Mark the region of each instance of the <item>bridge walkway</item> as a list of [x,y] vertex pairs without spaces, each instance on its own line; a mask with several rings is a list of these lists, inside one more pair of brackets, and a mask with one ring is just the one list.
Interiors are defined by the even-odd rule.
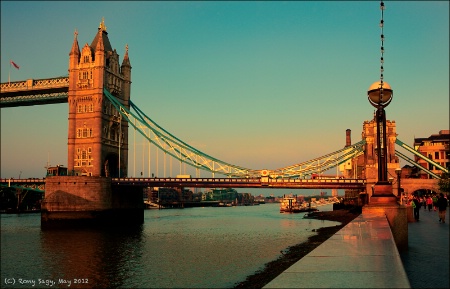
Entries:
[[318,247],[289,268],[263,288],[411,288],[409,280],[405,270],[386,217],[364,212]]

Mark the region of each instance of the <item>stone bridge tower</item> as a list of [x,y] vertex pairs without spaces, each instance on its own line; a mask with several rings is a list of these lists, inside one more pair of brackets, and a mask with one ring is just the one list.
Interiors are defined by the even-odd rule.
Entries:
[[119,113],[105,96],[103,90],[106,89],[129,109],[131,81],[131,67],[128,55],[128,46],[126,46],[124,58],[121,65],[119,65],[119,56],[116,51],[112,49],[103,19],[91,44],[86,43],[80,51],[77,38],[78,34],[75,30],[73,45],[69,55],[69,83],[68,100],[69,106],[68,151],[68,169],[70,175],[95,176],[108,176],[112,177],[127,176],[128,146],[128,123],[121,118]]
[[[369,196],[372,196],[372,187],[377,182],[378,168],[378,162],[376,152],[376,143],[377,127],[375,118],[369,121],[365,120],[363,124],[362,139],[366,141],[364,150],[364,154],[346,162],[341,168],[341,170],[346,178],[353,178],[366,179],[366,191]],[[400,167],[399,158],[395,155],[396,129],[396,122],[387,120],[386,123],[387,137],[386,141],[387,145],[387,156],[388,178],[397,183],[397,177],[395,170]],[[357,196],[361,193],[357,191],[347,190],[345,194],[352,197]],[[346,146],[351,145],[350,130],[346,130]],[[393,186],[396,196],[397,194],[397,187]]]
[[[366,178],[367,182],[367,192],[371,197],[372,193],[372,186],[377,182],[378,166],[376,144],[377,127],[375,119],[363,122],[363,127],[362,138],[366,140],[364,155],[364,162],[363,160],[364,167],[359,177]],[[398,156],[395,155],[395,143],[397,135],[396,132],[396,122],[387,120],[386,124],[387,165],[388,179],[395,180],[397,177],[395,171],[400,165]]]

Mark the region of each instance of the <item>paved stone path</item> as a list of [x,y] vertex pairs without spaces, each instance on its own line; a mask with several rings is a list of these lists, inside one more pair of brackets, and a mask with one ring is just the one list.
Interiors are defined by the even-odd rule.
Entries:
[[420,215],[419,222],[408,223],[408,250],[400,254],[405,270],[410,282],[411,288],[450,288],[449,275],[449,261],[450,257],[449,252],[449,230],[450,216],[449,207],[447,210],[445,223],[439,223],[438,213],[433,210],[430,212],[422,207],[420,211]]

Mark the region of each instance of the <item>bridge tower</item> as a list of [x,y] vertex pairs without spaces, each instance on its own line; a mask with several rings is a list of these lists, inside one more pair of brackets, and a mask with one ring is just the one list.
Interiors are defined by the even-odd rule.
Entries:
[[128,123],[121,118],[119,113],[104,95],[103,89],[106,89],[124,105],[129,108],[131,82],[131,67],[128,55],[128,46],[126,46],[124,58],[119,66],[119,56],[116,51],[111,45],[108,36],[107,29],[103,19],[91,44],[86,43],[80,51],[77,38],[78,34],[75,30],[73,43],[69,56],[69,80],[68,101],[69,105],[68,130],[68,170],[70,175],[87,176],[108,176],[112,177],[127,176],[128,144]]
[[69,105],[68,146],[68,176],[48,176],[45,181],[45,196],[41,205],[41,227],[46,228],[85,225],[122,225],[143,224],[144,212],[142,189],[135,187],[118,187],[113,184],[111,177],[127,177],[128,143],[128,123],[122,119],[119,113],[104,94],[104,88],[115,97],[120,103],[129,108],[131,80],[131,68],[127,46],[121,66],[119,63],[119,55],[112,49],[103,19],[90,46],[86,43],[80,51],[77,38],[78,34],[76,30],[69,58],[69,78],[68,101]]
[[[363,124],[363,131],[362,136],[366,141],[364,153],[365,175],[360,177],[366,178],[368,184],[373,185],[377,180],[378,169],[376,136],[377,134],[377,127],[375,119],[369,121],[365,121]],[[395,143],[397,135],[396,132],[396,125],[395,121],[386,120],[386,131],[387,161],[387,170],[388,178],[395,178],[396,176],[395,169],[399,168],[399,158],[395,154]]]

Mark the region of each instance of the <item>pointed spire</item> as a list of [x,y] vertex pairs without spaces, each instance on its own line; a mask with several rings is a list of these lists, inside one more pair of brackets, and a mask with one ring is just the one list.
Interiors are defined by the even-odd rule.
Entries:
[[95,50],[96,52],[100,51],[104,51],[103,36],[103,30],[99,29],[98,34],[98,40],[96,44]]
[[131,67],[129,58],[128,53],[128,44],[126,44],[125,49],[125,53],[122,64],[122,67],[127,66]]
[[[100,45],[103,47],[102,51],[111,51],[113,50],[109,41],[108,34],[106,31],[106,27],[104,23],[104,19],[103,17],[100,23],[98,30],[94,39],[91,44],[91,48],[94,52],[97,51],[97,47]],[[99,42],[103,43],[99,44]]]
[[77,37],[78,33],[77,29],[75,29],[74,34],[74,41],[69,55],[80,55],[80,50],[78,44]]

